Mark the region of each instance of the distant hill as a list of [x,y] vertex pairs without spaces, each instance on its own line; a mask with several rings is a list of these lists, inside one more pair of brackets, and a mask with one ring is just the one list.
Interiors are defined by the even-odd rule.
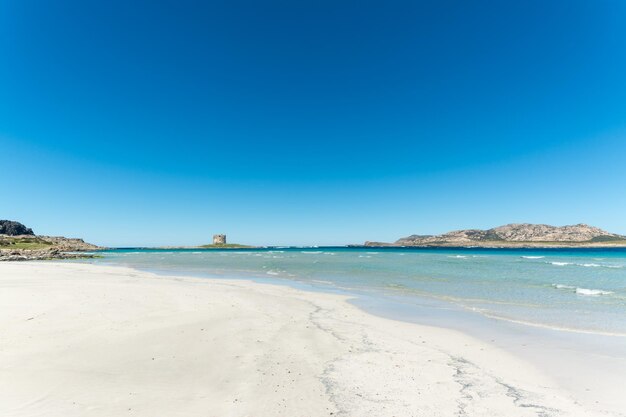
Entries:
[[563,226],[554,226],[542,224],[509,224],[486,230],[474,229],[458,230],[439,235],[413,235],[399,239],[394,244],[386,244],[378,242],[366,242],[365,246],[379,246],[383,245],[400,246],[470,246],[493,247],[543,247],[548,246],[552,247],[561,246],[567,247],[594,246],[621,246],[626,245],[626,236],[610,233],[599,228],[582,224]]

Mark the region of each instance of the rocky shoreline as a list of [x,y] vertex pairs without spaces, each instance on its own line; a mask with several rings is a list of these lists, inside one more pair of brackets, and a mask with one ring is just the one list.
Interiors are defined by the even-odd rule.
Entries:
[[40,260],[63,259],[93,258],[99,256],[93,252],[104,248],[88,243],[81,239],[56,236],[39,236],[34,234],[32,230],[17,222],[5,220],[0,220],[0,261],[19,261]]
[[97,256],[99,255],[91,253],[69,252],[64,252],[57,249],[35,250],[12,250],[0,249],[0,261],[22,261],[45,260],[70,259],[93,258],[99,257]]

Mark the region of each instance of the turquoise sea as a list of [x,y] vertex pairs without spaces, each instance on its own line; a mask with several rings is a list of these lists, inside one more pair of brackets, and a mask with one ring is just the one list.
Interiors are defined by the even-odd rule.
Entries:
[[121,265],[168,274],[185,274],[211,277],[250,278],[354,295],[357,303],[395,315],[424,315],[425,308],[464,312],[494,321],[502,321],[537,328],[553,329],[567,332],[611,336],[626,336],[626,249],[537,249],[529,250],[507,249],[462,249],[374,248],[322,247],[318,248],[274,247],[258,249],[139,249],[135,248],[107,250],[93,263]]

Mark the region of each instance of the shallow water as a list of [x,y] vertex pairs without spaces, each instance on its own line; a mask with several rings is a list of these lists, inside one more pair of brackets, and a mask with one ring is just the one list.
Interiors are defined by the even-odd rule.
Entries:
[[274,280],[305,283],[315,288],[386,297],[398,296],[408,300],[428,299],[487,317],[530,326],[601,335],[626,335],[626,249],[561,249],[529,250],[503,249],[443,249],[326,247],[322,248],[269,248],[249,250],[153,249],[116,249],[103,252],[103,257],[92,262],[97,263],[122,265],[165,272],[234,277],[266,277]]

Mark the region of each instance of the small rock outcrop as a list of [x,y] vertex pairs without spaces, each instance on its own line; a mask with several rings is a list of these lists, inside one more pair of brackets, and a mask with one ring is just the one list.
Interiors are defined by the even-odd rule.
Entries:
[[11,236],[26,235],[35,235],[32,229],[27,227],[20,223],[15,221],[5,220],[0,220],[0,234]]

